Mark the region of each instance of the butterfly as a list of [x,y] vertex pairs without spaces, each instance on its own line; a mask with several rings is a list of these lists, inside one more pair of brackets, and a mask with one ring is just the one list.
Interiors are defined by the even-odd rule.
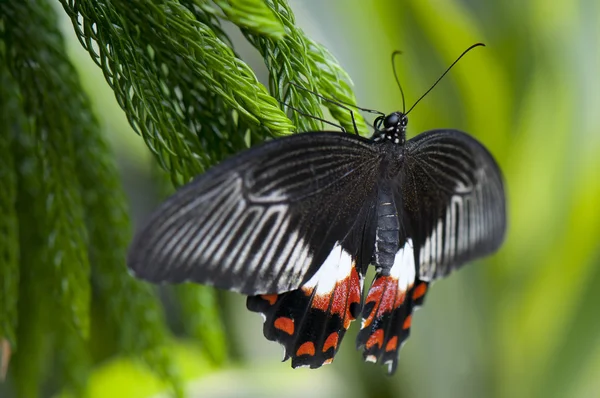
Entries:
[[[315,368],[332,362],[346,331],[354,319],[362,319],[356,342],[366,361],[387,364],[390,375],[397,368],[399,349],[409,335],[413,310],[422,304],[431,283],[472,260],[493,253],[503,243],[506,227],[505,193],[501,171],[490,152],[474,138],[458,130],[446,129],[431,130],[406,141],[407,115],[400,111],[376,118],[372,139],[340,132],[301,133],[273,140],[251,148],[222,162],[183,187],[161,205],[135,237],[129,251],[128,264],[135,276],[151,282],[195,282],[248,295],[247,308],[264,316],[264,336],[282,344],[293,367],[304,366]],[[374,265],[376,274],[363,300],[363,287],[366,271],[370,265]]]

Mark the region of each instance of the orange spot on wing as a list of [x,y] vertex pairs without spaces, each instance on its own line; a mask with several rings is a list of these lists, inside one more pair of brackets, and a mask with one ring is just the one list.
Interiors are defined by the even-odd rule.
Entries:
[[339,336],[337,332],[332,332],[327,338],[324,343],[322,351],[325,352],[330,348],[334,347],[334,351],[336,349],[338,344],[339,338]]
[[396,350],[397,348],[398,342],[398,338],[399,337],[395,336],[391,338],[386,345],[385,350],[386,352],[390,352]]
[[404,321],[403,325],[403,329],[405,329],[405,330],[410,328],[412,320],[412,315],[408,315]]
[[379,329],[372,333],[371,335],[367,341],[366,344],[366,348],[369,349],[376,345],[377,345],[380,349],[383,344],[383,341],[384,333],[383,329]]
[[301,345],[300,346],[296,352],[296,356],[300,356],[305,355],[313,356],[315,353],[315,347],[313,343],[311,342],[306,342]]
[[290,335],[294,335],[294,323],[293,319],[286,317],[280,317],[276,319],[274,323],[274,327]]
[[414,289],[412,297],[414,301],[424,296],[427,290],[427,284],[423,283],[421,283]]
[[328,358],[330,359],[326,359],[323,363],[324,365],[331,364],[333,362],[333,358]]
[[278,296],[277,294],[270,294],[266,295],[261,295],[260,297],[265,300],[269,302],[270,305],[274,305],[276,303]]

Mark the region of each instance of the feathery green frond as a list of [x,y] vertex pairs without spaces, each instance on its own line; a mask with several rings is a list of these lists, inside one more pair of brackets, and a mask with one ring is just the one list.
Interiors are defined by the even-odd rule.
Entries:
[[221,8],[227,19],[239,26],[242,27],[255,34],[268,37],[274,40],[280,40],[286,34],[283,26],[272,11],[265,4],[264,0],[215,0],[214,2]]
[[16,346],[17,309],[19,276],[19,261],[18,222],[16,210],[17,192],[17,180],[15,162],[13,151],[16,133],[11,126],[22,124],[22,115],[19,111],[19,97],[15,96],[15,83],[9,74],[2,61],[5,57],[4,51],[0,47],[0,171],[0,232],[0,342],[6,338],[14,350]]
[[[19,256],[20,274],[18,304],[17,351],[9,366],[9,374],[15,385],[19,397],[39,397],[39,388],[45,376],[52,336],[56,325],[52,325],[50,318],[56,311],[55,301],[48,297],[53,288],[50,284],[50,269],[46,260],[45,233],[49,232],[46,228],[43,195],[43,182],[41,178],[41,161],[38,157],[35,148],[37,140],[33,120],[25,114],[24,109],[20,108],[14,113],[22,118],[23,122],[16,126],[18,134],[13,146],[18,182],[18,187],[16,207],[19,227]],[[19,88],[15,87],[12,95],[19,95]]]
[[[180,374],[171,357],[172,340],[156,289],[128,275],[125,265],[125,254],[131,235],[124,195],[113,156],[105,141],[67,53],[52,6],[47,2],[0,2],[0,113],[3,117],[0,126],[0,209],[3,216],[0,220],[0,340],[8,340],[16,351],[8,372],[19,397],[37,397],[50,378],[50,385],[80,397],[85,394],[89,373],[98,361],[120,352],[142,360],[179,395],[183,395]],[[265,139],[298,131],[321,130],[322,104],[350,132],[354,127],[347,111],[289,83],[293,82],[333,99],[354,104],[349,79],[332,55],[296,27],[291,9],[284,0],[219,0],[213,2],[194,0],[131,1],[121,0],[60,0],[80,42],[100,68],[134,130],[139,133],[175,186],[186,182],[220,160]],[[204,351],[216,366],[226,366],[227,345],[214,289],[184,284],[173,289],[187,335],[199,341]],[[259,82],[250,67],[236,56],[231,41],[221,26],[221,18],[234,22],[260,51],[270,72],[270,92]],[[279,100],[303,113],[290,110],[291,122]],[[366,130],[362,117],[354,114],[360,131]]]
[[[217,161],[228,146],[239,145],[229,149],[230,153],[240,149],[243,143],[246,129],[250,126],[264,126],[271,135],[287,134],[293,126],[247,65],[235,57],[233,51],[205,24],[198,20],[190,10],[175,2],[149,3],[141,2],[134,5],[127,1],[71,1],[61,0],[72,21],[78,36],[97,64],[101,67],[121,106],[125,109],[131,125],[139,132],[165,168],[170,171],[175,182],[180,176],[186,181]],[[221,140],[215,142],[215,136]]]
[[[317,131],[322,129],[322,124],[310,115],[322,119],[321,100],[316,96],[289,83],[294,83],[314,92],[318,92],[329,98],[341,100],[351,104],[355,104],[355,100],[351,94],[348,85],[344,80],[349,80],[335,59],[321,46],[313,42],[296,26],[293,13],[285,0],[268,0],[267,4],[286,29],[286,34],[280,41],[258,34],[246,29],[241,29],[248,40],[262,55],[269,72],[269,88],[272,94],[282,103],[290,108],[291,118],[299,131]],[[329,108],[335,118],[340,121],[347,131],[354,132],[354,127],[351,121],[350,113],[338,106],[324,100],[324,105]],[[355,112],[354,116],[360,131],[364,132],[366,127],[360,114]]]
[[[315,74],[319,90],[325,97],[347,104],[356,105],[356,99],[350,86],[351,82],[350,78],[330,52],[323,46],[315,42],[303,34],[309,47],[309,56],[314,64],[313,69],[317,71]],[[330,102],[324,101],[324,105],[328,108],[332,116],[349,132],[354,132],[354,126],[352,122],[353,117],[359,133],[366,136],[369,132],[362,116],[356,109],[351,113],[343,106]]]
[[[97,123],[90,111],[90,105],[79,83],[76,72],[69,62],[53,10],[46,2],[28,3],[12,2],[0,4],[0,15],[3,81],[2,90],[11,90],[1,97],[12,101],[1,101],[2,113],[14,117],[9,128],[3,127],[1,150],[8,138],[15,137],[12,147],[14,156],[13,173],[17,170],[16,211],[19,226],[20,276],[19,293],[10,288],[18,298],[18,326],[16,340],[21,342],[9,371],[21,397],[37,396],[51,363],[56,362],[54,376],[60,384],[69,387],[78,395],[84,390],[91,361],[87,340],[89,335],[91,288],[90,256],[94,264],[94,282],[101,297],[108,297],[108,310],[113,324],[132,325],[134,330],[124,337],[120,349],[144,356],[156,372],[176,383],[170,360],[164,348],[169,339],[157,300],[149,287],[133,280],[127,273],[124,260],[129,231],[120,184],[107,147],[102,141]],[[2,274],[10,272],[10,264],[1,263]],[[0,314],[3,320],[12,314],[3,310]],[[4,166],[11,159],[2,156]],[[19,124],[17,117],[27,121]]]
[[[88,251],[91,262],[94,292],[99,299],[99,304],[118,335],[117,348],[121,351],[144,359],[149,366],[162,377],[173,380],[177,377],[166,354],[169,343],[169,333],[165,324],[161,306],[154,288],[131,277],[125,267],[126,248],[131,238],[130,224],[124,195],[116,166],[108,145],[101,136],[95,120],[90,119],[71,130],[76,150],[74,155],[83,202],[86,211],[85,218],[89,239]],[[80,101],[84,108],[89,107],[87,98],[81,96]],[[92,116],[84,113],[82,117]]]
[[[90,299],[89,264],[85,247],[87,240],[83,217],[83,210],[74,161],[74,149],[70,131],[78,120],[71,120],[63,109],[72,103],[73,87],[66,81],[74,72],[62,52],[62,39],[56,29],[55,15],[49,5],[31,5],[27,3],[11,3],[2,6],[2,12],[9,21],[24,21],[29,19],[29,23],[5,24],[5,41],[10,59],[8,63],[10,71],[19,85],[25,113],[36,121],[33,126],[35,136],[34,151],[40,162],[40,178],[43,182],[37,205],[43,208],[45,219],[38,222],[45,240],[45,262],[51,281],[48,299],[57,301],[61,320],[67,323],[85,338],[89,332],[89,303]],[[39,69],[43,69],[45,73],[39,73]]]

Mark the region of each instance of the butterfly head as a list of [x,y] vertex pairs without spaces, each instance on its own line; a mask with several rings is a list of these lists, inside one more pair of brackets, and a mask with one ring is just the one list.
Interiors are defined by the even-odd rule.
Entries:
[[375,132],[372,139],[375,141],[389,141],[398,145],[404,145],[406,137],[406,127],[408,123],[408,118],[406,114],[398,111],[399,112],[394,112],[386,116],[380,116],[375,120],[374,125]]

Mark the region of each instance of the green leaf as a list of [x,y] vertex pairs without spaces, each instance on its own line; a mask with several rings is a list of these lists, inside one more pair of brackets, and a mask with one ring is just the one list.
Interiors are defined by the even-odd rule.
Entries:
[[[347,131],[354,132],[351,114],[341,106],[328,101],[322,101],[315,93],[319,93],[329,99],[355,105],[355,99],[349,87],[349,78],[334,58],[325,48],[311,40],[295,24],[295,19],[292,11],[285,0],[267,0],[267,5],[277,17],[286,30],[286,36],[282,39],[275,40],[240,26],[246,38],[262,55],[269,73],[269,90],[275,97],[291,111],[291,118],[299,131],[315,131],[322,130],[322,124],[317,118],[323,118],[321,107],[322,102],[330,111],[333,117],[338,120]],[[357,111],[353,113],[359,131],[364,133],[366,129],[363,118]],[[305,89],[294,86],[299,85]]]
[[52,280],[50,293],[58,302],[60,310],[65,316],[63,320],[78,330],[85,339],[89,332],[90,272],[86,249],[87,236],[83,219],[83,209],[73,161],[73,144],[70,129],[77,125],[73,115],[64,112],[72,101],[72,95],[79,87],[73,87],[67,79],[74,71],[60,50],[63,46],[62,39],[56,27],[56,17],[49,5],[42,3],[38,5],[11,2],[2,6],[2,11],[13,24],[6,23],[6,39],[7,51],[11,58],[9,62],[11,72],[17,81],[22,94],[25,113],[34,120],[34,150],[41,161],[42,194],[39,198],[45,209],[45,225],[48,229],[45,238],[47,265],[51,271],[49,276]]
[[286,34],[283,26],[272,11],[265,4],[265,0],[215,0],[214,2],[221,8],[227,19],[239,26],[248,30],[255,34],[265,36],[275,40],[280,40]]
[[44,244],[44,233],[48,232],[44,221],[44,202],[38,199],[42,197],[42,182],[39,176],[41,172],[41,162],[35,150],[35,134],[30,123],[25,123],[19,127],[19,135],[14,145],[15,163],[18,174],[17,210],[19,225],[19,254],[20,264],[27,264],[26,268],[21,266],[18,302],[18,322],[17,335],[19,346],[9,371],[19,397],[39,397],[38,390],[44,379],[50,349],[49,340],[53,329],[49,318],[57,312],[55,300],[50,299],[48,294],[53,288],[48,281],[51,270],[46,260],[46,250]]
[[0,188],[0,243],[0,340],[7,339],[14,350],[17,344],[16,331],[18,318],[17,311],[19,276],[19,260],[18,223],[16,210],[17,192],[17,180],[14,156],[14,139],[18,131],[18,127],[23,121],[23,115],[20,108],[19,97],[14,95],[16,90],[15,83],[2,62],[4,55],[0,48]]
[[223,365],[227,354],[227,346],[215,290],[211,287],[188,284],[184,284],[176,287],[177,296],[181,305],[182,320],[187,334],[197,339],[200,343],[203,349],[214,363],[218,365]]
[[133,5],[128,1],[81,1],[74,3],[60,0],[72,20],[78,36],[97,64],[101,67],[121,106],[125,110],[133,128],[140,133],[163,167],[170,171],[175,182],[178,177],[187,181],[228,154],[243,148],[246,131],[250,125],[262,125],[270,135],[286,134],[292,127],[290,121],[278,107],[277,103],[257,80],[250,68],[236,57],[230,47],[206,24],[197,17],[205,14],[199,9],[190,10],[176,2],[168,1],[159,3],[139,2]]
[[[174,388],[178,388],[178,377],[164,346],[170,345],[169,334],[164,322],[163,311],[155,290],[149,285],[136,280],[129,275],[125,265],[126,249],[131,237],[130,226],[125,197],[111,150],[101,135],[97,123],[90,113],[81,112],[85,119],[72,132],[74,143],[76,150],[74,156],[77,168],[77,176],[82,190],[86,224],[89,237],[89,253],[93,268],[94,291],[102,308],[103,313],[107,314],[109,322],[117,331],[118,338],[117,347],[120,351],[144,358],[148,366],[159,375],[170,381]],[[80,94],[77,107],[81,109],[89,109],[88,99]]]
[[[316,77],[319,91],[326,97],[346,105],[356,105],[356,99],[351,88],[351,80],[349,76],[342,68],[338,62],[326,48],[307,37],[303,34],[309,47],[309,55],[313,64],[314,73]],[[355,109],[350,113],[346,106],[342,106],[336,103],[325,101],[322,103],[327,107],[334,118],[339,121],[346,131],[353,133],[355,128],[364,136],[370,135],[370,133],[361,114]],[[352,119],[356,125],[353,124]]]

